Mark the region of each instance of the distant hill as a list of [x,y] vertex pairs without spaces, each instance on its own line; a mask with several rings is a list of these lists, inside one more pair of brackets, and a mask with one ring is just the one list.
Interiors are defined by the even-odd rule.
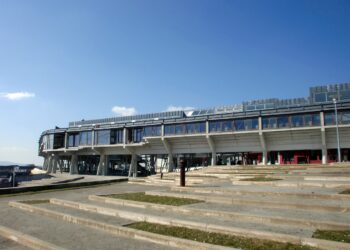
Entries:
[[0,161],[0,166],[3,165],[19,165],[17,163],[6,161]]

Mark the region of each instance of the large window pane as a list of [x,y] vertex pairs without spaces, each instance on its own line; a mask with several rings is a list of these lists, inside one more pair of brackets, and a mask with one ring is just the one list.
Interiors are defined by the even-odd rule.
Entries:
[[315,95],[315,100],[313,101],[318,102],[326,102],[326,93],[318,93],[316,94]]
[[165,125],[164,130],[165,135],[171,135],[175,134],[175,125]]
[[80,145],[91,145],[92,143],[92,135],[91,131],[82,131],[84,132],[80,132],[79,146]]
[[324,115],[325,125],[334,125],[335,123],[334,114],[332,113],[325,113]]
[[223,132],[232,131],[233,129],[233,125],[231,120],[229,121],[222,121],[222,130]]
[[342,112],[341,119],[342,117],[341,123],[344,124],[350,124],[350,111],[345,111],[347,112]]
[[111,129],[111,133],[110,142],[112,144],[122,144],[124,139],[123,138],[123,129],[113,129],[112,131]]
[[184,125],[182,124],[177,124],[179,125],[175,125],[175,134],[179,135],[177,134],[183,134],[184,132]]
[[288,116],[282,116],[277,118],[278,127],[280,128],[284,128],[289,127],[289,121]]
[[235,129],[235,130],[239,131],[240,130],[245,130],[244,120],[236,120],[234,121]]
[[99,145],[103,145],[110,144],[110,130],[98,130],[96,131],[95,132],[95,144]]
[[300,127],[304,126],[303,117],[303,115],[292,115],[291,117],[291,121],[292,127]]
[[320,122],[321,124],[320,119],[320,115],[318,114],[313,114],[312,117],[312,125],[315,126],[320,126]]

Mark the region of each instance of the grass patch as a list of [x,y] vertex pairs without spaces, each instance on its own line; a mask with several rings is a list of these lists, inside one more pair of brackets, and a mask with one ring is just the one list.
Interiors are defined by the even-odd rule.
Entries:
[[247,178],[239,180],[241,181],[248,181],[261,182],[276,181],[282,180],[283,179],[275,178],[267,177],[261,176],[263,177],[259,177]]
[[183,227],[171,226],[157,224],[153,223],[143,222],[137,222],[126,226],[128,227],[157,234],[158,234],[180,238],[184,239],[193,240],[199,242],[207,243],[217,245],[229,247],[239,248],[247,250],[278,250],[282,249],[291,250],[310,250],[317,249],[308,246],[304,246],[287,243],[283,243],[267,240],[257,239],[245,237],[228,235],[227,234],[215,233],[207,232],[195,229],[191,229]]
[[179,206],[186,205],[203,202],[204,201],[194,199],[182,198],[172,197],[166,196],[148,195],[143,192],[140,192],[136,193],[125,193],[119,194],[101,195],[105,197],[120,199],[136,201],[143,202],[153,203],[165,205]]
[[18,202],[26,204],[30,205],[32,205],[41,204],[47,203],[51,202],[47,199],[45,200],[29,200],[20,201]]
[[350,243],[350,230],[341,231],[337,230],[316,230],[313,235],[312,237],[315,238],[328,240],[342,242],[346,243]]
[[350,189],[347,189],[343,191],[338,194],[350,194]]

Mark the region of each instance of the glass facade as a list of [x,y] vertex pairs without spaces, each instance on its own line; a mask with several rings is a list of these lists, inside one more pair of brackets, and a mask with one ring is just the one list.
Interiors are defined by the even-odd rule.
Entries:
[[99,145],[105,145],[110,144],[111,132],[110,130],[98,130],[96,131],[95,132],[95,136],[94,140],[95,140],[94,144]]
[[173,135],[192,134],[205,133],[206,131],[206,126],[205,122],[197,122],[195,123],[191,123],[179,124],[173,125],[175,124],[165,125],[164,128],[164,134],[167,135]]
[[161,126],[148,126],[150,127],[145,127],[144,130],[144,137],[159,136],[161,136]]
[[123,129],[112,129],[110,132],[110,143],[113,144],[123,144]]
[[68,137],[68,147],[76,147],[78,146],[79,138],[79,133],[72,133],[74,134],[69,134]]
[[320,126],[320,115],[317,113],[313,114],[301,114],[285,116],[263,117],[262,119],[262,123],[263,129],[270,129],[283,128],[298,127],[319,126]]
[[258,129],[258,118],[255,118],[251,119],[241,119],[231,120],[211,121],[209,123],[209,132],[224,132],[239,131],[250,130],[254,130]]
[[[338,111],[338,124],[350,124],[350,111]],[[333,112],[329,112],[324,114],[325,125],[335,125],[335,113]]]
[[92,143],[92,131],[82,131],[81,133],[80,131],[79,141],[79,145],[82,146],[87,145],[91,145]]

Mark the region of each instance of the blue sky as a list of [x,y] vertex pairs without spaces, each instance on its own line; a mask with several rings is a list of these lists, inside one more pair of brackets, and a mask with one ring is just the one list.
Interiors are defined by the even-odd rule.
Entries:
[[0,0],[0,160],[41,164],[42,160],[37,155],[37,144],[41,131],[57,126],[66,127],[69,121],[117,116],[111,109],[120,113],[144,113],[164,111],[171,107],[207,107],[233,104],[248,100],[274,97],[283,98],[308,96],[308,87],[332,83],[350,82],[350,1],[330,0],[288,0],[263,1],[243,0],[181,0],[67,1]]

